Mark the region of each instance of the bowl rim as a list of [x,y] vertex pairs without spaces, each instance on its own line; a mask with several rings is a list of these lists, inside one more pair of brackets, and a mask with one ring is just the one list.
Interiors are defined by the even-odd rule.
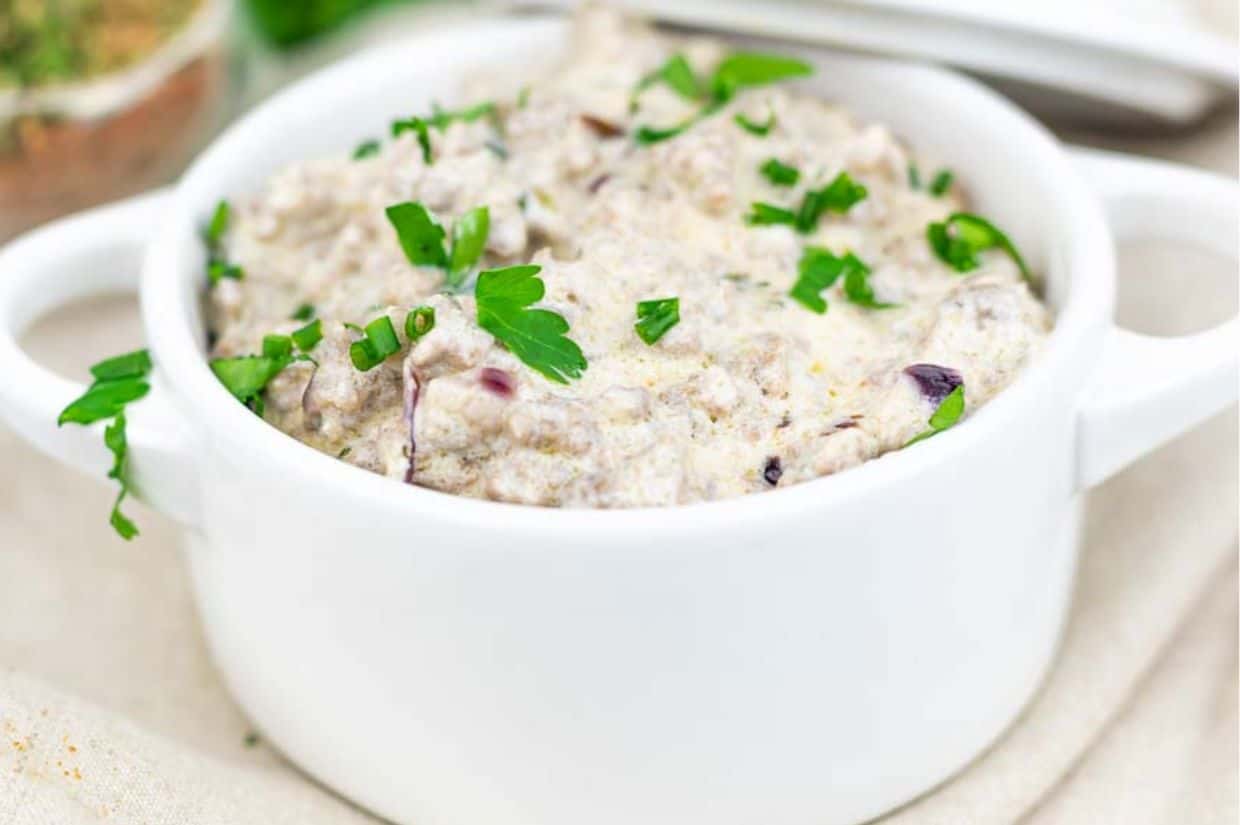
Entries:
[[209,450],[226,449],[286,479],[308,481],[322,499],[414,517],[431,513],[436,521],[474,529],[495,520],[503,526],[548,535],[568,535],[590,528],[627,533],[657,531],[667,535],[699,533],[705,526],[754,526],[839,504],[897,482],[913,480],[985,439],[993,440],[1020,411],[1043,393],[1054,392],[1075,408],[1079,387],[1064,397],[1065,375],[1086,373],[1081,363],[1094,360],[1114,302],[1114,261],[1110,231],[1099,204],[1056,139],[1031,117],[983,84],[949,70],[905,61],[808,48],[794,51],[878,70],[906,72],[943,86],[943,100],[988,108],[991,119],[1024,133],[1024,162],[1037,162],[1056,178],[1057,204],[1075,235],[1072,255],[1065,261],[1067,286],[1052,329],[1038,358],[1010,385],[958,427],[913,449],[886,453],[838,473],[763,492],[702,502],[638,508],[561,508],[478,499],[397,482],[322,453],[275,428],[238,403],[215,378],[194,328],[204,273],[181,263],[186,243],[201,255],[196,219],[186,193],[187,183],[210,175],[211,169],[244,135],[289,106],[301,108],[320,87],[404,61],[419,42],[465,36],[547,36],[567,25],[561,14],[475,19],[445,26],[338,61],[289,86],[241,118],[210,144],[178,182],[173,204],[145,255],[140,290],[143,323],[159,379],[197,436],[208,435]]

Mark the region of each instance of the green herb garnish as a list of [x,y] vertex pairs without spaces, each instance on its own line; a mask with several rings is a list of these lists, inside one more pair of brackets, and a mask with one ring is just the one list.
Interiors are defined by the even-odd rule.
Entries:
[[1026,281],[1032,281],[1032,276],[1020,254],[1007,236],[992,224],[979,216],[970,213],[956,212],[945,221],[932,223],[927,228],[927,238],[933,250],[942,261],[961,273],[973,271],[980,266],[978,253],[991,249],[1001,249],[1015,262]]
[[240,280],[243,279],[244,273],[243,269],[239,266],[227,263],[220,260],[208,261],[208,281],[210,286],[214,286],[224,279]]
[[59,415],[57,424],[74,423],[84,425],[115,416],[123,410],[126,404],[144,397],[150,391],[146,378],[152,367],[149,354],[145,349],[101,361],[90,368],[93,382],[84,394],[69,404]]
[[105,428],[104,437],[105,445],[113,455],[113,464],[106,476],[118,482],[120,488],[110,513],[109,522],[115,531],[125,540],[130,540],[139,534],[135,524],[121,512],[120,507],[130,490],[128,475],[128,448],[126,430],[126,418],[122,409],[117,414],[110,425]]
[[653,345],[669,330],[679,322],[679,297],[639,301],[636,306],[636,315],[635,332],[648,345]]
[[[820,189],[807,191],[796,211],[760,202],[753,202],[751,212],[744,218],[749,225],[785,224],[794,226],[802,235],[814,232],[822,215],[828,212],[845,213],[855,204],[867,196],[866,188],[852,180],[846,172],[841,172],[827,186]],[[767,167],[773,161],[769,161],[761,168],[765,175],[772,177]],[[774,170],[774,174],[787,176],[786,172]]]
[[220,200],[217,205],[203,235],[208,251],[208,259],[207,272],[209,285],[214,286],[224,279],[242,280],[244,274],[243,269],[224,260],[220,247],[224,236],[227,232],[231,218],[231,209],[228,201]]
[[482,257],[489,232],[489,208],[481,205],[469,211],[455,222],[452,228],[452,246],[448,269],[445,275],[445,283],[452,288],[458,288],[462,283],[468,271],[474,267]]
[[316,310],[314,306],[308,303],[303,303],[294,311],[290,317],[292,320],[307,321],[314,317]]
[[921,190],[921,179],[918,166],[914,163],[910,162],[907,168],[907,177],[909,189],[917,190]]
[[409,312],[406,318],[404,328],[406,336],[411,342],[415,342],[428,333],[434,328],[436,319],[434,308],[429,306],[419,306]]
[[531,305],[542,299],[545,293],[545,284],[536,276],[542,269],[537,265],[522,265],[479,273],[475,291],[478,324],[502,343],[525,364],[556,383],[567,383],[569,378],[578,378],[587,367],[587,362],[578,345],[565,335],[570,328],[565,318],[554,312],[543,309],[530,309]]
[[441,110],[437,105],[433,106],[433,114],[425,121],[431,126],[441,131],[446,130],[450,124],[457,121],[464,122],[472,122],[484,117],[490,117],[496,115],[496,105],[492,102],[488,101],[454,111]]
[[776,55],[752,52],[737,52],[726,57],[716,69],[710,84],[714,99],[723,102],[730,100],[739,88],[765,85],[792,78],[812,75],[813,69],[811,65],[798,59]]
[[377,140],[371,139],[365,141],[357,146],[352,155],[352,160],[359,160],[378,155],[381,149],[381,143]]
[[221,242],[228,228],[231,211],[229,203],[225,200],[219,200],[207,228],[205,238],[209,247],[216,247]]
[[219,358],[211,360],[210,367],[217,378],[233,396],[252,411],[261,416],[264,410],[262,394],[269,382],[293,361],[292,356],[272,357],[264,355],[248,355],[228,358]]
[[57,420],[58,427],[68,423],[86,425],[112,417],[112,422],[105,428],[104,443],[113,456],[113,464],[107,475],[119,483],[120,489],[110,514],[110,524],[123,539],[129,540],[139,534],[136,526],[121,512],[120,507],[130,488],[127,469],[126,405],[143,397],[149,392],[148,376],[153,366],[148,351],[140,350],[104,360],[94,365],[90,369],[94,381],[84,394],[69,404],[60,414]]
[[848,292],[848,282],[852,280],[854,293],[862,296],[869,287],[865,280],[870,269],[851,252],[839,257],[827,249],[815,246],[806,246],[798,265],[798,278],[788,295],[812,311],[823,315],[829,306],[820,293],[834,284],[842,275],[845,279],[846,295],[851,301],[854,295]]
[[751,211],[745,218],[746,223],[755,226],[763,226],[784,224],[789,225],[796,225],[796,213],[784,208],[761,202],[752,202]]
[[748,118],[743,113],[739,113],[734,116],[734,122],[749,133],[759,137],[766,137],[776,124],[776,117],[772,112],[765,123],[758,123]]
[[946,193],[950,188],[953,182],[954,177],[953,173],[949,170],[944,169],[939,171],[933,179],[928,189],[931,195],[936,197],[940,197]]
[[960,384],[942,400],[928,421],[929,428],[917,435],[903,446],[907,447],[933,436],[955,425],[961,417],[965,409],[964,386]]
[[520,88],[516,100],[516,105],[518,109],[525,109],[528,105],[531,91],[530,86],[526,85]]
[[675,137],[682,133],[694,123],[696,119],[690,119],[676,126],[665,128],[658,128],[646,126],[641,126],[634,134],[636,142],[643,145],[648,145]]
[[359,371],[369,371],[400,350],[401,346],[392,322],[386,314],[368,323],[363,330],[364,337],[350,345],[349,353],[351,361]]
[[764,85],[790,78],[811,75],[813,70],[808,63],[792,58],[752,52],[738,52],[730,55],[720,62],[712,76],[704,82],[694,75],[691,68],[682,56],[675,57],[639,84],[635,95],[654,82],[662,79],[687,98],[704,100],[703,106],[697,113],[676,126],[668,128],[639,127],[634,136],[639,144],[649,144],[665,140],[680,134],[694,124],[721,109],[741,88]]
[[799,181],[800,173],[795,167],[785,164],[775,158],[769,158],[760,168],[760,172],[775,186],[793,186]]
[[467,274],[481,260],[489,232],[489,209],[485,206],[477,207],[464,214],[453,224],[451,254],[446,250],[444,243],[446,233],[421,203],[407,202],[388,207],[386,213],[390,222],[396,230],[398,238],[408,260],[416,266],[435,266],[445,269],[445,285],[452,290],[458,289],[463,283]]
[[321,319],[316,319],[291,333],[290,339],[300,352],[310,352],[323,338]]
[[676,54],[670,58],[659,68],[644,77],[638,84],[634,92],[634,96],[660,82],[664,83],[683,97],[692,100],[697,100],[701,98],[703,90],[694,71],[683,54]]
[[826,300],[821,297],[820,293],[834,284],[843,272],[842,261],[825,248],[814,246],[806,246],[798,263],[798,278],[789,292],[790,296],[807,308],[819,314],[826,313],[828,306]]
[[806,192],[797,213],[796,224],[798,230],[804,234],[814,231],[822,214],[829,212],[844,214],[854,205],[865,198],[868,193],[864,186],[855,182],[846,172],[840,172],[826,187]]
[[399,242],[409,262],[416,266],[426,266],[446,267],[449,261],[443,245],[445,233],[442,227],[434,221],[427,209],[421,203],[405,202],[388,207],[385,211],[387,218],[396,230]]
[[881,309],[896,308],[898,304],[877,301],[868,279],[871,271],[867,265],[850,252],[845,256],[844,285],[845,296],[853,304],[872,309]]
[[292,356],[293,342],[290,336],[274,334],[270,334],[263,337],[261,350],[263,356],[268,358],[275,359],[289,358]]
[[429,166],[433,163],[428,125],[425,120],[419,117],[410,117],[410,118],[394,121],[391,126],[391,133],[394,138],[407,131],[412,131],[416,133],[417,140],[421,148],[424,163]]

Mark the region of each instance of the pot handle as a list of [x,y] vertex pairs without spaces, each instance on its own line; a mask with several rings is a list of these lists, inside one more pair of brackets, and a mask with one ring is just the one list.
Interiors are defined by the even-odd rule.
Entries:
[[[20,237],[0,251],[0,397],[0,418],[42,451],[64,463],[103,480],[112,460],[103,440],[104,423],[56,426],[60,410],[86,390],[85,384],[66,379],[37,364],[21,349],[18,338],[33,322],[50,311],[78,299],[106,292],[137,292],[143,250],[171,205],[172,189],[163,189],[62,219]],[[151,393],[128,407],[129,477],[136,495],[188,527],[197,524],[197,481],[192,472],[190,433],[168,397],[157,364],[150,378]],[[99,359],[120,353],[97,353]]]
[[[1207,331],[1180,337],[1162,338],[1143,335],[1113,325],[1104,339],[1100,361],[1079,413],[1077,485],[1084,488],[1100,483],[1142,455],[1236,402],[1240,367],[1240,322],[1236,317]],[[1116,239],[1162,239],[1194,245],[1237,261],[1240,218],[1240,188],[1234,180],[1176,165],[1079,148],[1072,152],[1074,163],[1101,198]]]

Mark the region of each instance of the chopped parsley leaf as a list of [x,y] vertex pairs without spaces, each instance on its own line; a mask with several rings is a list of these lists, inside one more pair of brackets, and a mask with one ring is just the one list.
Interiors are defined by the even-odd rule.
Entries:
[[683,54],[675,54],[659,68],[642,78],[635,91],[635,95],[660,82],[664,83],[683,97],[695,101],[702,97],[703,89],[693,69]]
[[292,362],[292,357],[275,358],[264,355],[247,355],[227,358],[219,358],[211,360],[210,367],[217,378],[234,397],[258,415],[262,416],[264,407],[261,395],[270,381]]
[[434,328],[436,318],[434,308],[429,306],[419,306],[409,312],[406,318],[404,328],[406,336],[411,342],[415,342],[428,333]]
[[752,202],[751,211],[745,218],[746,223],[755,226],[763,226],[783,224],[796,225],[797,214],[787,209],[762,202]]
[[126,430],[126,419],[123,409],[116,414],[111,424],[104,429],[104,444],[113,455],[113,464],[106,477],[117,481],[120,488],[110,513],[109,523],[120,537],[128,541],[133,539],[139,532],[135,524],[123,514],[120,508],[130,489],[127,470],[128,466],[128,448]]
[[853,304],[872,309],[885,309],[897,307],[897,304],[877,301],[868,279],[871,272],[870,268],[850,251],[844,258],[845,263],[844,278],[844,290],[846,298]]
[[815,246],[806,246],[798,263],[798,277],[789,293],[791,297],[812,311],[821,314],[827,312],[828,304],[820,293],[834,284],[844,271],[844,259],[838,258],[827,249]]
[[932,181],[928,189],[931,195],[937,197],[941,197],[951,188],[954,177],[953,173],[949,170],[944,169],[939,171]]
[[928,421],[929,428],[917,435],[903,446],[907,447],[933,436],[955,425],[961,417],[965,409],[964,385],[958,386],[942,400]]
[[518,109],[523,109],[528,106],[531,90],[529,85],[524,85],[518,92],[516,100],[516,105]]
[[915,163],[910,162],[907,168],[907,175],[908,185],[910,189],[917,190],[921,189],[921,180],[919,168]]
[[148,376],[153,366],[147,350],[140,350],[100,361],[89,369],[94,381],[82,396],[70,403],[60,414],[57,420],[58,427],[68,422],[85,425],[112,417],[112,421],[104,430],[104,444],[113,455],[113,464],[107,476],[120,484],[120,490],[111,511],[110,524],[123,539],[130,540],[138,534],[137,528],[119,509],[128,492],[126,420],[124,413],[126,405],[143,397],[149,392]]
[[807,76],[813,73],[812,65],[797,59],[776,55],[753,52],[737,52],[728,56],[719,64],[711,81],[712,93],[716,100],[724,101],[731,100],[738,88],[765,85],[791,78]]
[[469,211],[455,222],[452,228],[452,246],[448,268],[445,277],[445,284],[454,289],[461,285],[468,271],[474,267],[482,257],[489,232],[489,211],[487,206],[480,206]]
[[349,354],[352,362],[359,371],[369,371],[400,350],[401,346],[390,318],[383,314],[366,325],[363,331],[364,337],[350,345]]
[[430,266],[445,267],[449,261],[443,245],[445,234],[443,228],[432,219],[428,211],[421,203],[405,202],[388,207],[385,211],[389,221],[396,230],[399,242],[409,262],[416,266],[426,265]]
[[230,204],[225,200],[219,200],[207,228],[205,235],[206,242],[211,247],[218,246],[227,230],[230,220]]
[[483,255],[489,231],[489,210],[487,206],[476,207],[463,215],[453,225],[451,252],[446,251],[444,243],[446,233],[421,203],[407,202],[388,207],[386,211],[389,221],[396,230],[399,241],[409,262],[416,266],[435,266],[445,270],[444,281],[447,288],[455,291],[461,287],[469,271],[478,264]]
[[992,224],[979,216],[970,213],[959,212],[951,214],[946,221],[931,223],[927,228],[927,238],[937,257],[957,271],[963,273],[973,271],[981,265],[977,254],[990,249],[1001,249],[1015,262],[1026,281],[1032,281],[1032,276],[1023,259],[1008,237]]
[[[793,58],[753,52],[736,52],[723,59],[711,77],[703,84],[693,73],[687,62],[674,58],[639,84],[635,95],[660,79],[687,97],[697,99],[706,98],[705,103],[697,113],[674,127],[659,128],[643,126],[636,131],[635,138],[639,144],[651,144],[677,136],[697,122],[716,112],[732,99],[740,88],[763,85],[789,78],[810,75],[814,69],[809,64]],[[631,109],[635,109],[636,103],[634,99]]]
[[478,324],[502,343],[525,364],[556,383],[567,383],[569,378],[578,378],[587,367],[587,362],[578,345],[565,335],[570,328],[565,318],[554,312],[543,309],[530,309],[531,305],[542,299],[545,293],[545,284],[536,276],[542,269],[537,265],[523,265],[481,272],[478,278],[475,291]]
[[239,266],[230,264],[220,260],[213,260],[208,262],[208,279],[209,285],[214,286],[224,279],[241,280],[244,276],[244,270]]
[[797,214],[796,225],[800,232],[807,233],[814,231],[822,214],[829,212],[844,214],[854,205],[865,198],[869,192],[864,186],[855,182],[846,172],[840,172],[826,187],[806,192]]
[[775,186],[793,186],[799,181],[800,173],[795,167],[785,164],[775,158],[769,158],[760,168],[760,172]]
[[300,352],[309,352],[323,339],[321,319],[316,319],[291,333],[290,338]]
[[148,351],[144,349],[122,355],[113,357],[97,363],[90,368],[91,376],[98,382],[129,378],[139,378],[148,375],[152,367],[152,362]]
[[353,160],[359,160],[378,155],[381,149],[381,143],[377,140],[371,139],[365,141],[357,146],[354,151],[352,157]]
[[428,126],[425,120],[419,117],[411,117],[406,119],[394,121],[391,126],[392,137],[397,137],[407,131],[415,131],[421,150],[424,163],[429,166],[433,161]]
[[228,201],[220,200],[217,205],[203,235],[208,250],[207,271],[209,285],[214,286],[225,278],[239,280],[243,278],[244,273],[241,267],[230,264],[223,258],[220,247],[224,236],[227,232],[231,217],[231,209]]
[[636,306],[637,321],[635,327],[636,334],[648,345],[653,345],[669,330],[679,322],[679,297],[639,301]]
[[290,336],[285,335],[269,334],[264,337],[262,341],[262,356],[269,358],[274,359],[291,358],[293,347],[293,342]]
[[734,116],[734,122],[749,133],[759,137],[766,137],[776,124],[776,118],[773,112],[771,113],[765,123],[758,123],[750,119],[742,113],[739,113]]
[[693,124],[694,119],[690,119],[676,126],[665,128],[658,128],[646,126],[639,127],[635,134],[635,139],[639,144],[648,145],[675,137],[682,133]]
[[484,117],[494,116],[497,108],[493,102],[488,101],[455,111],[448,111],[440,109],[437,105],[433,107],[433,114],[425,121],[431,126],[441,131],[445,130],[452,123],[456,121],[467,122],[472,122]]
[[316,312],[316,308],[311,304],[307,303],[303,303],[294,311],[290,317],[293,320],[304,321],[308,321],[313,318]]
[[144,397],[150,390],[146,379],[151,367],[149,357],[145,350],[101,362],[91,368],[95,380],[83,395],[71,402],[60,414],[57,420],[58,426],[68,423],[85,425],[114,416],[123,410],[126,404]]

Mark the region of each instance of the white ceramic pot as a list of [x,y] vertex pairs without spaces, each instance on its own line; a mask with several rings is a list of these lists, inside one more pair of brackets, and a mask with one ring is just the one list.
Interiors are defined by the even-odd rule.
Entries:
[[[50,307],[103,288],[139,288],[148,343],[158,366],[152,395],[130,409],[133,472],[143,497],[185,524],[194,586],[213,653],[234,694],[271,742],[320,780],[389,819],[420,825],[753,825],[842,825],[875,816],[944,780],[995,739],[1035,691],[1051,659],[1070,598],[1081,492],[1153,446],[1229,404],[1236,397],[1237,322],[1187,339],[1155,340],[1115,328],[1111,320],[1115,287],[1112,236],[1166,236],[1237,256],[1237,190],[1229,181],[1164,165],[1064,150],[1030,119],[981,86],[943,70],[804,51],[820,68],[808,85],[891,127],[956,170],[983,212],[1008,229],[1046,282],[1057,325],[1040,360],[1000,397],[942,437],[821,480],[722,503],[627,511],[549,510],[466,499],[401,485],[321,455],[264,424],[218,386],[204,359],[202,227],[217,199],[246,190],[291,159],[346,150],[393,119],[448,96],[466,68],[531,60],[558,46],[564,22],[525,18],[477,23],[347,61],[279,95],[218,139],[175,189],[56,223],[10,246],[0,259],[0,410],[9,423],[46,451],[102,477],[107,462],[99,428],[55,428],[56,412],[83,388],[37,367],[15,344],[21,329]],[[1168,272],[1168,300],[1191,285],[1191,272]]]

